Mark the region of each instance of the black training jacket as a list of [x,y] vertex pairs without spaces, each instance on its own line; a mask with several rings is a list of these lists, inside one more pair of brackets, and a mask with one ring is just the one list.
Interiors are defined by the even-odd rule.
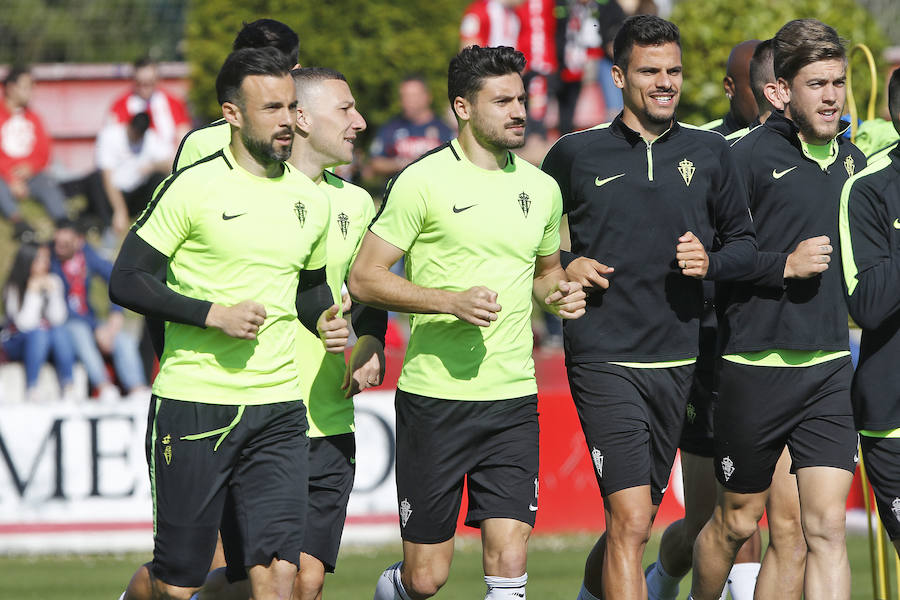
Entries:
[[[716,303],[720,312],[719,327],[720,348],[725,355],[771,349],[787,349],[817,351],[839,351],[848,349],[847,313],[844,305],[840,271],[840,250],[838,240],[838,208],[842,185],[851,175],[865,167],[865,156],[852,144],[839,135],[837,158],[824,170],[803,152],[796,125],[781,112],[774,112],[762,127],[757,127],[734,143],[731,149],[749,195],[749,204],[755,227],[759,252],[755,272],[746,281],[719,286]],[[829,268],[823,273],[808,279],[784,279],[783,274],[787,257],[802,240],[821,235],[827,235],[834,247]]]
[[840,223],[843,272],[850,314],[863,331],[859,360],[853,383],[854,413],[858,429],[882,430],[900,427],[900,282],[900,147],[887,154],[887,160],[877,161],[845,185],[841,200]]
[[720,239],[722,249],[711,253],[707,278],[731,280],[745,276],[754,266],[756,247],[743,190],[725,140],[720,134],[675,123],[669,130],[650,144],[623,123],[620,115],[611,123],[564,136],[551,148],[541,167],[559,183],[570,230],[572,252],[614,267],[609,290],[589,294],[586,313],[581,319],[565,322],[565,349],[568,362],[654,362],[693,358],[698,355],[699,320],[703,304],[702,282],[682,275],[674,257],[679,236],[690,230],[701,240],[709,253],[714,236]]

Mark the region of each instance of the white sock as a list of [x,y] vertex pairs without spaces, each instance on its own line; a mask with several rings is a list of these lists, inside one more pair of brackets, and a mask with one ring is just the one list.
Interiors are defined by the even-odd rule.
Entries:
[[756,582],[760,568],[760,563],[736,563],[732,568],[729,574],[727,586],[733,600],[751,600],[753,599]]
[[119,600],[124,600],[126,592],[123,592],[118,599]]
[[586,588],[583,583],[579,593],[576,600],[600,600],[600,599],[591,594]]
[[402,561],[400,561],[387,568],[380,576],[375,589],[373,600],[410,600],[410,599],[402,584],[400,573]]
[[485,596],[485,600],[524,600],[526,597],[525,589],[528,577],[527,572],[521,576],[513,578],[508,578],[496,576],[485,576],[484,579],[487,586],[487,591]]
[[669,575],[664,569],[659,559],[646,571],[646,577],[648,592],[648,598],[651,600],[676,598],[679,591],[679,584],[682,578]]

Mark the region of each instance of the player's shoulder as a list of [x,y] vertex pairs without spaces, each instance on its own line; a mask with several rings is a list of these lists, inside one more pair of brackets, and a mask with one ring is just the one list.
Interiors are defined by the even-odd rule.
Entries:
[[679,121],[678,125],[682,135],[691,140],[696,140],[704,144],[711,144],[716,146],[723,145],[728,145],[724,135],[718,131],[702,126],[697,126]]
[[897,189],[900,182],[900,154],[892,153],[870,162],[865,168],[851,176],[844,184],[844,192],[852,195],[873,193],[880,196],[889,189]]
[[351,204],[355,206],[362,206],[371,205],[373,201],[372,197],[367,190],[329,171],[325,171],[323,177],[320,187],[329,198],[336,201],[341,204]]
[[545,163],[547,158],[556,157],[570,157],[581,151],[587,146],[610,137],[612,122],[606,122],[587,129],[571,132],[562,136],[552,145],[545,158]]
[[395,175],[393,176],[392,181],[402,180],[406,181],[417,180],[424,178],[435,182],[446,175],[446,169],[459,162],[460,158],[458,149],[453,147],[452,141],[438,146],[423,154],[418,158],[410,163]]
[[174,163],[176,169],[197,159],[212,154],[229,143],[230,139],[230,127],[226,120],[222,118],[191,130],[183,137],[176,152]]
[[517,174],[525,181],[532,185],[537,185],[546,186],[552,189],[558,189],[558,185],[555,179],[550,175],[528,161],[513,154],[513,160],[515,165]]
[[731,141],[730,146],[732,152],[738,155],[746,154],[754,152],[758,146],[765,146],[767,143],[774,142],[779,135],[771,131],[762,124],[749,130],[743,135]]

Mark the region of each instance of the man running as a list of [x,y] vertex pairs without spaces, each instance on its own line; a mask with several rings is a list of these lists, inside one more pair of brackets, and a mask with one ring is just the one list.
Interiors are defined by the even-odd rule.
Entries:
[[849,356],[847,323],[839,270],[829,268],[833,240],[837,239],[839,191],[846,180],[866,163],[862,153],[840,136],[840,117],[845,98],[846,52],[833,28],[813,19],[789,21],[774,37],[774,70],[784,108],[734,144],[733,153],[748,191],[760,252],[753,278],[720,291],[720,341],[723,348],[714,425],[716,474],[722,489],[714,515],[702,530],[695,545],[692,596],[695,600],[717,599],[738,548],[756,529],[778,459],[787,443],[797,477],[802,523],[809,550],[803,590],[807,598],[849,598],[850,574],[844,537],[845,503],[855,466],[857,438],[853,425],[849,388],[852,369]]
[[[623,94],[624,110],[613,122],[562,137],[546,156],[542,168],[560,183],[575,259],[567,268],[570,278],[597,289],[589,296],[585,321],[565,329],[565,346],[570,385],[603,497],[607,529],[587,558],[580,600],[647,598],[641,560],[653,520],[666,488],[682,427],[698,349],[703,298],[701,279],[734,279],[751,271],[755,258],[755,243],[743,190],[736,177],[727,143],[720,134],[683,125],[673,120],[683,82],[679,28],[658,17],[642,15],[627,19],[615,38],[613,78]],[[715,237],[721,242],[719,251],[709,252]]]
[[[396,396],[397,426],[396,476],[404,560],[387,568],[376,585],[374,600],[418,600],[435,595],[448,577],[464,480],[469,494],[467,525],[481,527],[487,600],[525,598],[527,544],[538,507],[538,426],[531,329],[532,297],[563,318],[578,318],[584,311],[582,286],[568,282],[559,261],[560,192],[556,182],[509,151],[524,145],[526,113],[522,54],[508,47],[486,48],[471,45],[450,61],[447,93],[459,125],[459,137],[418,159],[391,181],[382,207],[351,270],[350,290],[359,300],[382,308],[412,313],[411,333]],[[405,254],[408,280],[392,274],[388,269]]]

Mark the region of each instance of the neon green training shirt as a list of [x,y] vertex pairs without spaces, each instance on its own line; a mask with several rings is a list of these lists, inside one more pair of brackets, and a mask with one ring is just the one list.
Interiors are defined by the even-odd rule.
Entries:
[[175,157],[173,167],[173,173],[219,151],[231,142],[231,131],[230,126],[224,118],[222,118],[187,133],[181,142]]
[[[344,356],[326,352],[320,339],[298,323],[297,346],[298,368],[304,398],[306,403],[310,438],[344,434],[354,431],[354,412],[353,400],[344,397],[345,392],[340,389],[346,368]],[[364,235],[374,215],[374,203],[368,192],[326,171],[319,187],[328,197],[331,208],[331,217],[328,227],[327,256],[327,279],[336,303],[340,304],[342,286],[347,277],[350,266],[358,252]]]
[[311,180],[285,164],[285,173],[274,179],[256,177],[239,166],[227,146],[215,154],[167,178],[133,228],[137,235],[168,258],[167,286],[180,294],[229,306],[249,299],[263,304],[267,314],[255,340],[234,339],[218,329],[166,322],[164,349],[153,391],[156,395],[172,399],[217,404],[262,404],[302,399],[302,389],[296,373],[296,296],[299,271],[325,267],[329,205],[326,197]]
[[453,400],[501,400],[537,393],[532,355],[533,341],[531,326],[533,280],[536,256],[553,255],[559,248],[559,225],[562,207],[561,193],[555,181],[534,166],[508,152],[508,162],[503,170],[485,170],[468,161],[457,139],[414,161],[394,179],[386,194],[380,214],[370,228],[373,233],[406,253],[406,277],[419,286],[459,291],[482,285],[496,292],[501,309],[497,320],[484,329],[445,314],[416,314],[411,317],[411,333],[398,388],[414,394]]

